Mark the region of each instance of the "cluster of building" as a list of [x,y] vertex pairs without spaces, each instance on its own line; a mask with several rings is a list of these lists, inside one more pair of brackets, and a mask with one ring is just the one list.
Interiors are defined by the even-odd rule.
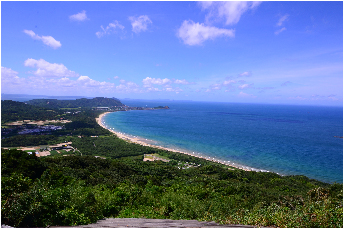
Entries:
[[47,125],[43,125],[45,126],[38,126],[34,128],[25,128],[17,133],[20,134],[31,134],[45,132],[49,132],[57,130],[59,130],[63,129],[63,126]]
[[193,168],[201,166],[200,164],[196,165],[198,164],[186,162],[184,163],[179,162],[178,164],[178,168],[180,169],[184,169]]
[[73,114],[74,115],[80,113],[82,111],[69,112],[71,111],[67,111],[63,113],[66,114]]
[[67,152],[74,150],[75,152],[76,148],[75,149],[71,146],[72,144],[72,142],[65,142],[59,144],[47,146],[28,147],[24,147],[18,148],[19,150],[28,151],[27,153],[29,154],[33,154],[33,153],[38,157],[47,156],[51,155],[51,151],[55,150],[56,151],[60,154],[59,150],[64,150]]

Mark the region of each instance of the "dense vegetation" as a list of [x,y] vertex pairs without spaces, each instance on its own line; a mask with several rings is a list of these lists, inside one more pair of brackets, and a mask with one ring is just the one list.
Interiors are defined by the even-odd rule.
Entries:
[[16,121],[21,120],[51,120],[56,118],[60,114],[58,110],[53,110],[39,107],[32,105],[26,104],[22,102],[18,102],[10,100],[2,100],[1,103],[1,123],[4,124],[4,123]]
[[51,108],[55,109],[60,108],[77,108],[81,107],[82,108],[103,107],[123,106],[125,105],[121,103],[121,101],[115,98],[114,98],[95,97],[97,98],[90,99],[84,98],[73,100],[68,100],[46,99],[34,99],[27,102],[29,104],[46,108]]
[[40,226],[85,224],[94,222],[105,217],[136,217],[182,219],[213,220],[224,223],[259,224],[264,226],[275,225],[281,227],[342,227],[342,184],[326,184],[300,176],[282,177],[272,173],[247,172],[240,170],[231,170],[225,169],[215,164],[209,164],[195,168],[181,170],[169,163],[158,162],[142,162],[143,156],[130,157],[115,160],[111,159],[102,159],[91,156],[49,157],[39,159],[24,152],[13,150],[2,150],[2,222],[14,226]]
[[[76,114],[58,113],[74,122],[65,124],[65,128],[49,135],[36,135],[14,136],[2,140],[2,144],[16,146],[23,144],[27,146],[68,141],[72,141],[72,146],[82,153],[69,152],[71,156],[57,155],[39,158],[22,151],[2,149],[1,160],[1,213],[2,223],[13,226],[36,226],[89,224],[105,217],[133,217],[183,219],[212,220],[223,223],[286,227],[343,227],[343,184],[329,184],[310,179],[304,176],[282,176],[272,173],[248,172],[236,169],[232,170],[222,165],[194,157],[129,143],[118,138],[97,124],[94,119],[102,112],[83,110]],[[167,163],[161,161],[143,162],[143,154],[153,154],[154,152],[172,160]],[[198,165],[183,170],[177,165],[181,162],[194,163]],[[25,109],[19,114],[29,111]],[[104,158],[96,158],[95,154]],[[89,137],[96,135],[100,137]]]

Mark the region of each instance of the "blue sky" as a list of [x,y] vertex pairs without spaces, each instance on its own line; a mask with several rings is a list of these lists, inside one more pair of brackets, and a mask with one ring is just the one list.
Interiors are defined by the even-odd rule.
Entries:
[[263,103],[327,105],[343,105],[343,2],[39,2],[7,2],[1,1],[1,92],[10,94],[98,96],[140,99],[163,99],[209,101]]

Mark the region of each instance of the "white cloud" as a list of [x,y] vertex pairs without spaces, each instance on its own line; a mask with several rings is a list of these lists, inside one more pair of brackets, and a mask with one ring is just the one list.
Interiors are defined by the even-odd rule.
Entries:
[[251,85],[247,84],[242,84],[244,85],[240,85],[239,88],[241,89],[245,89],[249,87]]
[[219,83],[211,85],[211,89],[214,90],[221,90],[222,86],[222,84],[217,84]]
[[18,72],[15,71],[9,68],[3,67],[1,67],[1,76],[2,92],[6,92],[7,90],[8,89],[14,86],[20,85],[21,84],[25,84],[25,79],[23,78],[18,77]]
[[72,80],[68,77],[56,77],[52,78],[31,76],[27,78],[20,78],[17,72],[11,69],[2,66],[1,71],[1,80],[2,92],[9,93],[15,93],[19,91],[22,93],[33,94],[37,93],[38,91],[43,92],[48,95],[54,95],[63,93],[64,94],[74,95],[78,94],[83,95],[89,94],[90,95],[107,93],[111,93],[115,91],[115,84],[113,83],[96,81],[87,76],[79,76],[76,80]]
[[84,21],[88,19],[86,13],[86,12],[84,9],[82,12],[69,16],[70,20],[79,21]]
[[275,30],[275,35],[277,35],[286,30],[286,28],[284,27],[280,29],[276,31]]
[[[285,21],[288,20],[289,15],[288,14],[284,14],[286,15],[281,16],[276,25],[277,26],[279,27],[282,26]],[[274,34],[277,35],[286,30],[286,27],[282,27],[284,28],[281,28],[277,30],[276,30]]]
[[85,87],[95,87],[104,89],[104,87],[114,87],[114,85],[113,83],[105,82],[100,82],[92,79],[87,76],[81,76],[77,79],[77,83]]
[[41,38],[37,35],[31,30],[24,30],[23,32],[30,36],[34,39],[39,39]]
[[281,16],[276,25],[278,26],[282,26],[283,23],[288,19],[289,15],[287,14],[282,16]]
[[232,84],[234,84],[238,82],[235,80],[233,80],[229,78],[227,78],[227,79],[222,82],[220,81],[216,82],[218,83],[211,84],[207,90],[205,91],[208,92],[216,90],[221,90],[224,86],[225,88],[225,92],[228,92],[230,88],[234,88]]
[[240,97],[247,98],[256,98],[257,96],[252,95],[254,94],[249,94],[242,92],[240,92],[238,96]]
[[18,78],[17,74],[19,73],[9,68],[3,67],[1,65],[1,77],[4,78],[4,77],[7,78]]
[[244,72],[238,75],[240,77],[247,77],[251,76],[251,73],[249,72]]
[[119,77],[118,76],[114,76],[114,79],[119,79]]
[[153,85],[162,85],[169,88],[172,83],[176,84],[180,84],[184,85],[195,84],[187,81],[188,80],[182,79],[172,79],[172,80],[167,78],[163,79],[159,78],[155,78],[147,77],[146,78],[142,80],[144,87],[151,87]]
[[177,93],[182,92],[184,91],[180,88],[179,87],[175,88],[168,88],[164,89],[165,91],[170,92],[176,92]]
[[25,33],[33,38],[33,39],[38,40],[42,40],[43,43],[48,46],[53,47],[51,48],[56,49],[62,46],[60,42],[60,41],[55,40],[53,37],[49,36],[39,36],[35,34],[32,30],[24,30],[24,34]]
[[[183,89],[182,89],[178,87],[174,87],[171,85],[176,84],[185,85],[192,84],[194,84],[189,82],[184,79],[180,80],[180,79],[172,79],[164,78],[166,79],[156,78],[147,77],[141,81],[143,82],[143,87],[146,88],[146,91],[149,92],[165,91],[168,92],[174,92],[178,93],[183,92]],[[160,85],[160,88],[156,88],[159,87]]]
[[119,29],[123,30],[124,28],[124,26],[120,24],[116,19],[113,23],[109,23],[109,24],[105,29],[102,25],[101,27],[101,31],[96,32],[96,36],[99,38],[100,38],[105,35],[107,35],[105,34],[115,33],[117,29]]
[[231,79],[225,81],[224,80],[223,85],[227,86],[231,84],[236,83],[236,81],[234,80],[229,80]]
[[36,60],[31,58],[26,60],[25,59],[24,65],[28,67],[37,68],[37,70],[33,72],[34,75],[44,77],[78,77],[79,75],[73,71],[68,70],[63,64],[51,63],[48,62],[42,59],[38,60]]
[[138,33],[142,31],[146,31],[147,30],[147,26],[152,23],[152,22],[147,15],[142,15],[138,17],[130,16],[129,19],[131,21],[132,29],[133,32]]
[[120,80],[121,84],[117,86],[116,85],[116,90],[117,92],[128,93],[138,93],[142,92],[142,91],[139,86],[139,85],[135,84],[137,83],[132,82],[128,82],[124,80]]
[[172,81],[171,80],[167,78],[163,79],[157,78],[158,79],[154,78],[147,77],[142,81],[144,85],[144,87],[151,87],[152,84],[159,85],[163,85],[170,84]]
[[209,12],[206,16],[206,20],[208,23],[214,18],[215,20],[224,19],[226,25],[233,25],[239,22],[239,21],[241,17],[247,10],[254,9],[259,6],[262,2],[257,2],[235,1],[215,1],[213,2],[200,2],[200,4],[203,10],[209,10]]
[[152,92],[156,92],[161,91],[159,88],[151,87],[147,89],[149,90],[147,91]]
[[185,84],[183,85],[194,84],[187,81],[188,80],[183,79],[181,80],[178,79],[174,80],[174,83],[177,84]]
[[203,23],[199,24],[192,21],[191,20],[187,21],[185,20],[182,24],[177,33],[177,36],[183,40],[184,44],[191,45],[200,45],[205,41],[209,39],[214,39],[221,36],[234,37],[236,32],[232,29],[222,29],[214,27],[209,26],[205,26]]

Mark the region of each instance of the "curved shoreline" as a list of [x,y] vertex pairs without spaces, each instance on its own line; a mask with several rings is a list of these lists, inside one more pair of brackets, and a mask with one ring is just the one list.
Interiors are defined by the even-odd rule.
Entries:
[[103,117],[112,112],[107,112],[100,114],[98,118],[96,118],[97,123],[102,127],[108,130],[114,134],[118,137],[126,141],[131,143],[135,143],[143,146],[147,146],[155,148],[173,152],[185,154],[187,155],[196,157],[210,161],[215,162],[231,167],[247,171],[266,172],[270,172],[270,171],[258,169],[230,162],[228,162],[218,159],[212,158],[208,156],[202,155],[198,155],[193,153],[189,153],[187,152],[174,149],[160,146],[153,145],[143,141],[145,139],[141,139],[138,137],[129,136],[120,132],[119,132],[109,129],[103,124],[102,119]]

